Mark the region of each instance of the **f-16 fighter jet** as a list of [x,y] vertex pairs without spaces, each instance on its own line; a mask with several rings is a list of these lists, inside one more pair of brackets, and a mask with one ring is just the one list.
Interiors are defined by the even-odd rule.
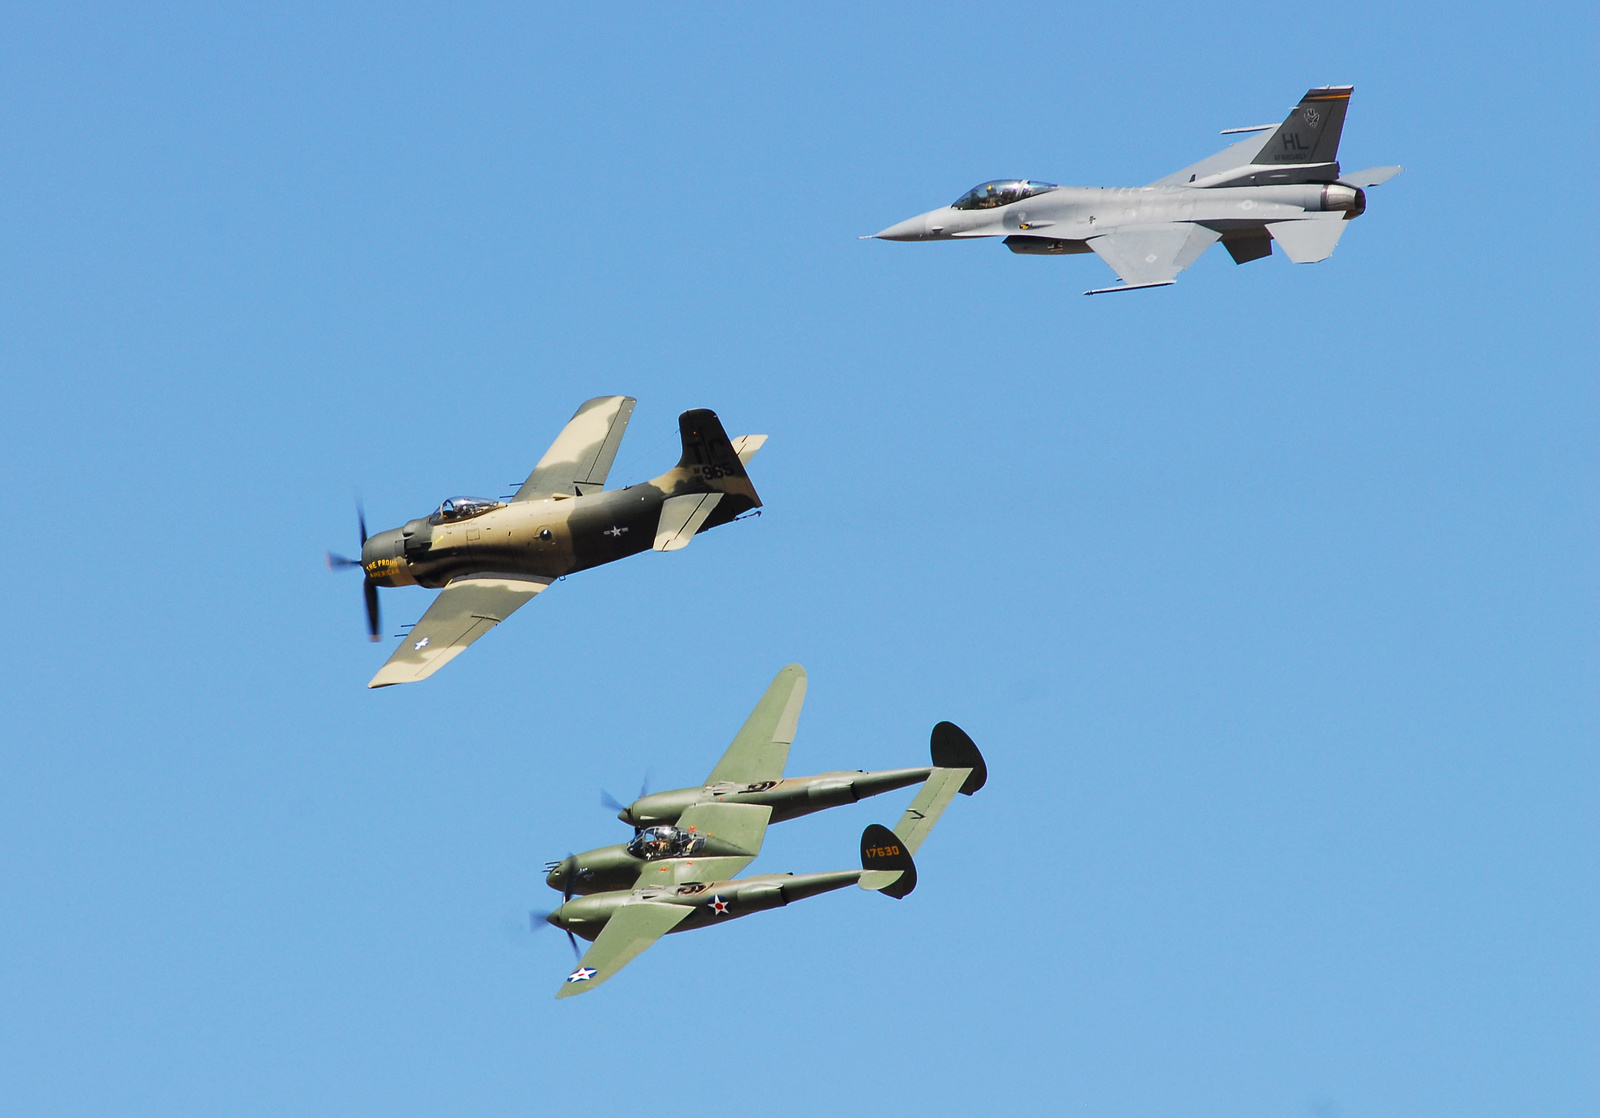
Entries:
[[[565,897],[730,876],[742,870],[758,854],[765,826],[914,784],[923,785],[894,832],[914,854],[957,792],[971,796],[986,783],[986,764],[977,747],[960,728],[946,721],[935,726],[930,737],[931,765],[875,772],[843,771],[786,779],[784,769],[807,688],[805,670],[793,663],[781,669],[703,785],[645,795],[620,810],[618,818],[636,828],[631,842],[595,849],[547,864],[547,884]],[[723,805],[740,805],[741,811],[725,813]]]
[[[1311,89],[1281,124],[1227,129],[1223,134],[1251,134],[1219,153],[1140,188],[1065,187],[1031,180],[996,180],[976,186],[951,205],[903,221],[871,236],[894,241],[944,240],[1000,236],[1013,252],[1032,255],[1097,254],[1118,274],[1121,284],[1085,291],[1085,295],[1169,285],[1219,239],[1238,265],[1270,255],[1275,240],[1293,263],[1311,263],[1330,257],[1349,220],[1362,215],[1366,206],[1365,189],[1382,184],[1402,170],[1396,165],[1342,174],[1336,154],[1353,85]],[[1259,134],[1272,131],[1264,143]]]
[[432,514],[368,537],[363,514],[360,519],[361,560],[328,555],[329,567],[361,567],[370,639],[380,640],[378,588],[417,585],[443,590],[369,684],[370,688],[425,679],[558,578],[648,550],[671,551],[685,547],[697,533],[729,522],[762,504],[746,473],[746,464],[767,439],[763,434],[729,439],[715,413],[705,409],[683,412],[679,420],[683,451],[679,464],[658,478],[622,489],[603,488],[635,404],[634,398],[613,395],[584,402],[515,494],[507,500],[467,497],[447,498]]

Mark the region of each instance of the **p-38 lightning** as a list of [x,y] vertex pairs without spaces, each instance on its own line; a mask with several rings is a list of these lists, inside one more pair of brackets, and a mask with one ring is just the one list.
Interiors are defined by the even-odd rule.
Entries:
[[416,585],[443,590],[368,685],[374,688],[424,679],[560,577],[648,550],[671,551],[685,547],[697,533],[722,525],[761,505],[745,466],[766,440],[765,434],[729,438],[715,412],[703,409],[684,412],[679,419],[683,456],[673,469],[650,481],[615,490],[603,489],[636,401],[628,396],[592,398],[582,405],[510,500],[458,497],[445,500],[432,514],[368,537],[362,514],[360,561],[328,554],[330,568],[361,567],[370,639],[380,640],[378,588]]
[[733,741],[701,785],[645,795],[619,810],[618,819],[635,827],[633,840],[576,854],[547,865],[547,885],[567,896],[634,888],[670,870],[695,869],[701,874],[726,875],[738,872],[759,852],[759,846],[729,848],[729,837],[713,828],[717,804],[753,805],[765,812],[763,827],[915,784],[923,785],[898,830],[914,852],[957,792],[972,796],[987,780],[986,762],[968,735],[952,723],[940,721],[930,734],[930,765],[881,771],[838,771],[800,777],[785,777],[784,771],[806,692],[807,676],[799,664],[781,668]]
[[[1029,180],[996,180],[976,186],[952,204],[905,220],[867,238],[901,241],[948,240],[999,236],[1014,253],[1033,255],[1097,254],[1115,271],[1122,283],[1085,292],[1093,294],[1169,285],[1219,239],[1238,265],[1270,255],[1275,241],[1294,263],[1311,263],[1330,257],[1348,222],[1366,210],[1365,189],[1385,183],[1402,169],[1396,165],[1343,174],[1336,157],[1352,86],[1310,89],[1281,124],[1227,129],[1224,134],[1249,133],[1249,137],[1208,158],[1139,188],[1070,187]],[[1258,133],[1272,131],[1264,143]]]
[[[916,870],[912,858],[957,792],[971,795],[986,783],[986,763],[969,737],[952,723],[939,723],[932,735],[933,766],[874,773],[843,772],[784,779],[783,772],[805,691],[805,673],[797,664],[781,670],[703,786],[643,796],[618,816],[637,827],[633,842],[574,855],[548,866],[547,884],[563,892],[563,904],[542,918],[567,933],[593,942],[556,994],[569,997],[603,983],[664,934],[711,925],[852,885],[901,899],[916,886]],[[734,878],[759,855],[767,825],[921,781],[922,787],[893,831],[874,823],[861,835],[861,869],[809,874],[770,874]]]

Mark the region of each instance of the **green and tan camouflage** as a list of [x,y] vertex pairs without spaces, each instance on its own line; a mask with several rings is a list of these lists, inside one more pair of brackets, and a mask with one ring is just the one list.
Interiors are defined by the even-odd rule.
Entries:
[[919,783],[923,786],[894,831],[914,854],[957,792],[971,796],[986,780],[985,760],[969,736],[951,722],[936,724],[930,737],[930,765],[881,771],[837,771],[802,777],[783,776],[805,695],[807,678],[802,666],[793,663],[780,670],[703,785],[644,795],[620,811],[618,819],[635,827],[633,841],[594,849],[547,864],[547,885],[569,896],[621,890],[714,874],[730,878],[759,854],[761,838],[746,821],[760,810],[762,827]]
[[[729,438],[716,414],[706,408],[684,412],[679,420],[683,456],[674,468],[650,481],[611,491],[603,487],[636,401],[628,396],[595,397],[582,405],[518,491],[508,500],[462,497],[447,499],[432,514],[366,538],[363,526],[362,560],[371,639],[379,639],[377,588],[416,585],[443,590],[368,686],[379,687],[425,679],[558,578],[649,550],[672,551],[685,547],[695,535],[726,523],[762,506],[745,466],[765,441],[764,434]],[[329,555],[330,564],[357,565]]]

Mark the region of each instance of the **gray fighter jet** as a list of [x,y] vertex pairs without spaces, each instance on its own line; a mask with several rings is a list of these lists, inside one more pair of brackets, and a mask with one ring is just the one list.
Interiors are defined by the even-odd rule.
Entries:
[[[1293,263],[1311,263],[1330,257],[1349,220],[1365,212],[1365,189],[1386,182],[1403,168],[1389,165],[1344,175],[1337,160],[1337,149],[1353,85],[1310,89],[1282,124],[1226,129],[1223,134],[1250,133],[1249,137],[1206,159],[1140,188],[1065,187],[1031,180],[996,180],[971,189],[954,203],[898,223],[866,239],[921,241],[1000,236],[1013,252],[1032,255],[1097,254],[1118,274],[1121,284],[1087,291],[1085,295],[1169,285],[1213,243],[1220,241],[1239,265],[1270,255],[1275,240]],[[1273,131],[1263,145],[1258,133]]]

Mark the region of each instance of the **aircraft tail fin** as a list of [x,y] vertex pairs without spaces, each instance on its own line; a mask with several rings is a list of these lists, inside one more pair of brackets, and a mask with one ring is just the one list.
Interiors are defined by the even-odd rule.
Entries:
[[1313,164],[1336,162],[1341,133],[1353,86],[1332,86],[1310,89],[1251,161],[1254,165]]
[[930,752],[933,765],[938,768],[967,770],[967,775],[957,790],[962,794],[970,796],[983,787],[987,778],[986,764],[980,751],[969,735],[959,727],[948,721],[941,721],[934,728],[930,736]]
[[896,899],[901,899],[913,891],[918,880],[911,852],[903,840],[881,824],[871,824],[864,831],[861,838],[861,859],[863,872],[858,882],[861,888],[878,891]]
[[765,440],[763,436],[743,436],[737,441],[730,439],[716,413],[708,409],[697,409],[681,413],[679,421],[683,452],[677,467],[652,483],[667,492],[653,549],[666,552],[686,546],[696,533],[727,523],[762,503],[746,473],[745,462]]

